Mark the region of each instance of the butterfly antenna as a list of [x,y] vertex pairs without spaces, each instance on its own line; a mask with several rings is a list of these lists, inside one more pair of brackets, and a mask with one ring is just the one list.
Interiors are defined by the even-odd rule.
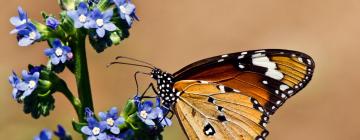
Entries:
[[144,64],[148,64],[147,65],[152,67],[153,68],[157,68],[155,66],[147,62],[133,58],[124,56],[118,56],[114,59],[118,60],[119,59],[125,59],[134,61],[139,62]]
[[152,67],[145,65],[136,64],[123,62],[113,61],[115,62],[111,62],[106,66],[109,67],[115,64],[121,64],[125,65],[136,66],[146,68],[148,68],[152,70],[156,67]]

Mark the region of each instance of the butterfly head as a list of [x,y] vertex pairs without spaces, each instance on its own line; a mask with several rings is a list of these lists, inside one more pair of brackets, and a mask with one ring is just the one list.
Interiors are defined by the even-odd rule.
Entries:
[[174,79],[172,74],[165,72],[157,68],[156,68],[152,70],[151,75],[152,78],[157,81],[158,96],[159,95],[161,97],[163,105],[167,107],[171,107],[171,105],[175,103],[178,98],[179,94],[177,92],[173,87],[174,83]]

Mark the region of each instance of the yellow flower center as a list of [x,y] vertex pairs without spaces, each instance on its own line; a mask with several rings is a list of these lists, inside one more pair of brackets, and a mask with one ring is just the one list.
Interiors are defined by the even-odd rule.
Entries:
[[29,33],[29,37],[31,40],[35,40],[36,38],[36,34],[33,30],[33,32]]
[[79,20],[81,23],[85,23],[87,18],[85,15],[81,14],[79,17]]
[[55,51],[55,55],[59,57],[60,56],[63,54],[63,50],[61,48],[57,48]]
[[101,27],[102,25],[103,27],[104,23],[103,19],[97,19],[96,22],[97,25]]
[[109,126],[113,126],[114,124],[114,120],[112,118],[108,118],[106,121]]
[[144,110],[140,112],[140,116],[145,119],[147,118],[148,113]]
[[36,86],[36,82],[32,80],[30,81],[29,82],[28,86],[31,90],[32,89]]
[[98,135],[100,132],[100,128],[96,127],[95,126],[92,130],[92,132],[94,135]]

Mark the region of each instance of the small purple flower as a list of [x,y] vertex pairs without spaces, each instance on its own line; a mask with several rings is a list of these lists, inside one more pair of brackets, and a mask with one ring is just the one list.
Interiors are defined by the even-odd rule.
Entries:
[[89,22],[89,27],[95,29],[98,36],[102,38],[103,37],[105,36],[106,31],[114,31],[118,28],[109,20],[111,20],[113,13],[112,9],[110,9],[102,13],[99,9],[95,8],[90,15],[91,19]]
[[125,119],[123,117],[119,117],[117,108],[116,107],[112,107],[108,112],[100,112],[99,115],[101,121],[106,123],[107,125],[107,129],[114,134],[119,134],[120,132],[120,130],[118,126],[124,123]]
[[87,4],[83,2],[80,2],[77,8],[77,10],[68,11],[67,14],[74,22],[75,29],[76,28],[81,28],[83,27],[87,29],[89,28],[89,23],[88,25],[89,17],[89,12]]
[[13,88],[12,93],[13,98],[16,99],[17,99],[18,95],[22,93],[19,93],[19,89],[17,87],[20,82],[21,82],[21,79],[19,78],[15,72],[11,72],[13,73],[9,76],[9,81]]
[[54,134],[58,137],[59,137],[60,140],[68,139],[69,137],[69,136],[65,130],[62,125],[57,125],[58,131],[54,131]]
[[52,17],[48,17],[46,20],[46,25],[50,28],[54,30],[56,30],[60,23],[56,18]]
[[153,104],[151,101],[145,101],[145,102],[138,104],[138,109],[137,114],[140,119],[146,124],[150,126],[154,126],[155,124],[153,120],[157,118],[157,116],[156,112],[154,112],[152,108]]
[[19,5],[18,10],[19,16],[15,16],[10,18],[10,23],[15,26],[15,29],[14,29],[10,32],[11,34],[16,33],[20,30],[24,28],[26,26],[24,26],[27,22],[28,24],[28,18],[26,13]]
[[[23,70],[22,74],[23,80],[19,82],[15,85],[17,91],[14,95],[14,90],[13,92],[13,96],[16,100],[21,101],[22,101],[34,91],[38,85],[39,77],[40,77],[40,73],[38,72],[30,73],[25,70]],[[17,79],[13,77],[11,75],[10,78]],[[12,81],[11,79],[10,82]],[[11,84],[13,84],[12,82]]]
[[108,137],[105,131],[107,127],[107,126],[106,122],[101,122],[103,121],[98,122],[93,116],[87,116],[87,126],[83,126],[81,129],[81,132],[89,137],[86,138],[89,140],[104,140]]
[[51,131],[47,129],[43,129],[38,136],[34,137],[34,140],[51,140],[52,136],[52,132]]
[[163,112],[168,112],[168,109],[165,108],[161,106],[160,98],[156,98],[156,108],[153,109],[153,113],[154,111],[157,115],[157,119],[159,120],[162,127],[169,126],[171,126],[172,122],[170,119],[163,115],[166,114]]
[[135,13],[135,11],[136,9],[134,4],[129,0],[113,0],[113,1],[119,10],[119,14],[121,18],[122,19],[127,21],[125,22],[127,22],[130,27],[134,19],[138,20],[138,18]]
[[51,58],[51,63],[54,65],[58,65],[61,61],[61,63],[65,63],[68,60],[72,58],[69,56],[72,56],[71,48],[67,46],[63,46],[60,40],[59,39],[55,39],[52,43],[52,47],[54,48],[49,48],[45,50],[45,55]]
[[40,33],[39,32],[35,26],[35,25],[30,22],[29,22],[25,24],[24,24],[22,28],[23,29],[18,30],[18,41],[19,39],[18,45],[21,46],[28,46],[32,44],[36,41],[40,39],[41,37]]

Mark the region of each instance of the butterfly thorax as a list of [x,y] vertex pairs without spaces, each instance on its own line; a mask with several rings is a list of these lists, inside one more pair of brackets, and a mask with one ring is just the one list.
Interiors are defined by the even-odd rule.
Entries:
[[166,107],[170,108],[177,100],[179,97],[178,91],[177,90],[173,88],[174,83],[174,79],[172,74],[165,72],[159,69],[154,69],[151,73],[151,77],[157,81],[158,96],[160,96],[162,100],[162,104]]

